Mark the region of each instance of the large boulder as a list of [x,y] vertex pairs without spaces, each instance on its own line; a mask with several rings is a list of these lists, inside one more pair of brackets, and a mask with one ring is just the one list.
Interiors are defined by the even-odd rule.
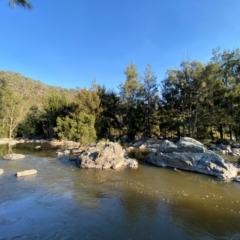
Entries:
[[135,169],[138,167],[138,162],[134,159],[130,159],[127,155],[125,150],[117,143],[110,142],[103,145],[101,144],[93,144],[84,149],[79,155],[77,159],[76,158],[76,163],[77,167],[81,168],[94,169],[117,169],[121,167],[126,167],[130,168]]
[[145,160],[150,163],[154,164],[161,167],[170,167],[184,170],[197,172],[202,173],[220,178],[220,179],[229,180],[237,176],[239,170],[232,164],[220,156],[211,151],[207,151],[205,147],[199,142],[193,139],[189,138],[182,138],[175,144],[172,143],[166,140],[161,143],[155,153],[151,153],[147,155]]

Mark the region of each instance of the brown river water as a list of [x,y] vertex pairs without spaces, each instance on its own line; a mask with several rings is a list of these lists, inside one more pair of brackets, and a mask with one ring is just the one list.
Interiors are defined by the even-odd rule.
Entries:
[[[66,158],[56,158],[55,149],[43,144],[41,149],[35,150],[32,143],[27,145],[22,144],[14,147],[14,152],[27,154],[24,159],[11,161],[5,160],[1,157],[6,153],[6,146],[0,145],[0,168],[4,169],[4,174],[0,176],[0,239],[117,239],[207,239],[240,239],[240,184],[232,182],[226,183],[215,178],[200,174],[188,172],[178,172],[171,169],[155,167],[139,160],[139,168],[135,170],[124,169],[118,170],[89,170],[76,168],[75,163]],[[38,171],[37,175],[21,178],[15,178],[15,172],[33,168]],[[237,161],[233,157],[230,161]]]

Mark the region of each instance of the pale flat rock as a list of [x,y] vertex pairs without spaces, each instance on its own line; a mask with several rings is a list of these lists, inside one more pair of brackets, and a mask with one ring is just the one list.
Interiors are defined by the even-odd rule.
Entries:
[[18,143],[20,141],[16,140],[7,138],[3,138],[1,139],[0,140],[0,144],[7,144],[14,145]]
[[1,176],[4,172],[4,170],[2,169],[0,169],[0,174]]
[[18,172],[16,174],[17,177],[21,177],[33,175],[37,174],[37,170],[33,169],[29,170],[25,170],[20,172]]
[[62,141],[51,141],[50,144],[53,145],[61,145],[59,146],[66,144]]
[[13,154],[8,154],[3,157],[4,159],[9,160],[15,160],[22,159],[26,156],[22,154],[11,153]]
[[0,140],[0,144],[8,144],[13,145],[18,143],[19,141],[13,139],[5,138],[1,138]]

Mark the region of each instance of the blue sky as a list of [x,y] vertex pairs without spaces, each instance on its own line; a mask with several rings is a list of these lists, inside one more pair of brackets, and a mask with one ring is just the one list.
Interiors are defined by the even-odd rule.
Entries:
[[231,49],[240,47],[240,0],[170,0],[166,1],[156,0],[83,0],[58,1],[54,0],[30,0],[33,6],[32,10],[25,10],[20,7],[13,9],[7,5],[8,0],[1,0],[0,5],[0,70],[17,72],[23,75],[50,85],[61,86],[67,88],[84,87],[89,88],[95,77],[98,84],[104,85],[109,89],[116,89],[119,84],[125,81],[124,69],[133,61],[137,66],[140,76],[149,62],[159,82],[165,77],[166,69],[179,68],[180,62],[188,58],[198,60],[204,63],[210,60],[212,49],[219,46],[223,49]]

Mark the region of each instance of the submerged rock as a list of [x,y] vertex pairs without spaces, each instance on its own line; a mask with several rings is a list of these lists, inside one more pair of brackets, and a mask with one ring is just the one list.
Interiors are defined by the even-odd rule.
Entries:
[[151,153],[147,155],[145,160],[150,163],[154,164],[161,167],[170,167],[178,169],[197,172],[217,177],[224,180],[230,180],[237,176],[239,170],[231,163],[226,160],[222,157],[218,155],[211,151],[206,150],[206,148],[199,142],[193,139],[189,138],[183,138],[175,144],[174,144],[166,140],[161,143],[155,153]]
[[59,156],[66,155],[69,155],[71,151],[68,149],[61,149],[63,150],[59,150],[55,153]]
[[103,147],[101,144],[95,144],[91,145],[86,148],[81,152],[76,160],[76,166],[80,168],[95,169],[117,169],[123,167],[127,167],[132,169],[136,169],[138,166],[138,162],[134,159],[132,159],[128,158],[126,151],[117,143],[109,142],[110,143],[106,143]]
[[4,170],[2,169],[0,169],[0,174],[1,176],[4,172]]
[[3,157],[4,159],[9,160],[15,160],[22,159],[26,156],[22,154],[10,153],[12,154],[8,154]]
[[37,172],[37,170],[33,169],[29,170],[26,170],[19,172],[16,173],[16,177],[22,177],[26,176],[35,175]]

